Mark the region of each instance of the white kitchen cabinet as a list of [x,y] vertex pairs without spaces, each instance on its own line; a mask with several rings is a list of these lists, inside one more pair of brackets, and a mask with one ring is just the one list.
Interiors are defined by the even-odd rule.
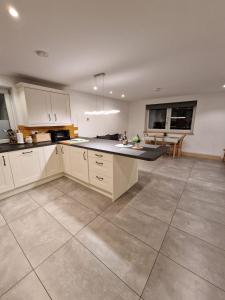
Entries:
[[27,105],[28,121],[29,125],[52,123],[53,122],[53,118],[51,110],[52,110],[51,105],[51,96],[49,92],[40,90],[38,89],[24,88],[25,93],[25,97]]
[[88,150],[89,170],[89,174],[90,184],[101,191],[101,190],[109,196],[113,201],[117,199],[125,192],[135,184],[138,180],[138,173],[137,160],[135,159],[118,155],[115,155],[98,151]]
[[20,83],[16,85],[17,87],[17,100],[15,104],[17,115],[18,123],[19,125],[36,126],[63,125],[71,123],[70,98],[68,94],[63,91],[24,83]]
[[42,151],[40,148],[30,148],[32,149],[28,149],[10,152],[9,154],[9,158],[13,176],[15,187],[19,187],[36,181],[42,179],[44,176],[43,171],[41,165],[42,157],[41,159]]
[[72,148],[72,147],[64,145],[60,145],[61,149],[59,150],[61,150],[62,160],[63,170],[65,173],[70,175],[71,173],[71,166],[70,151]]
[[70,108],[70,100],[69,95],[65,94],[57,93],[51,93],[51,102],[52,108],[53,122],[56,123],[65,124],[69,124],[71,123]]
[[70,175],[80,180],[85,182],[89,182],[88,167],[88,152],[86,149],[71,147],[70,152],[70,162],[71,166]]
[[12,176],[10,164],[8,156],[8,153],[0,153],[0,193],[3,193],[8,191],[14,188],[13,178]]
[[47,177],[55,175],[61,172],[62,172],[61,155],[60,148],[59,146],[61,145],[52,145],[44,147],[45,166],[46,174]]

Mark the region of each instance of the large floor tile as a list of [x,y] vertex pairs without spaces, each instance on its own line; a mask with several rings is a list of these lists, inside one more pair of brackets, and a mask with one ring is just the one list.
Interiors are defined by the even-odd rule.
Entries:
[[225,250],[225,225],[209,220],[199,216],[194,215],[188,212],[182,211],[184,210],[177,209],[172,221],[172,225],[177,228],[182,230],[193,235],[202,239],[220,248]]
[[218,222],[225,225],[225,207],[217,206],[216,205],[211,203],[207,203],[206,201],[199,200],[193,197],[189,197],[188,195],[184,193],[181,198],[180,202],[179,203],[179,208],[181,208],[181,209],[189,212],[206,218],[210,220]]
[[2,300],[50,300],[50,299],[47,293],[37,277],[34,272],[33,272],[28,275],[21,281],[0,298]]
[[138,170],[147,172],[151,172],[159,165],[160,161],[161,160],[149,161],[138,160]]
[[214,299],[219,300],[225,300],[225,293],[221,290],[182,267],[178,265],[166,257],[160,254],[155,264],[154,268],[145,288],[143,295],[144,300],[199,300],[210,300]]
[[224,184],[225,172],[225,168],[223,169],[208,167],[203,167],[205,168],[199,167],[195,167],[192,171],[190,177],[194,179],[198,179],[199,180],[212,182]]
[[96,215],[93,211],[88,208],[84,206],[74,199],[70,198],[70,197],[65,195],[47,204],[47,205],[43,207],[53,216],[68,230],[74,235],[75,234],[82,228],[92,220],[96,217]]
[[225,167],[223,162],[222,161],[210,160],[203,159],[199,159],[195,161],[194,168],[199,169],[197,168],[207,169],[209,168],[217,170],[219,169],[221,170],[225,170]]
[[225,187],[219,186],[214,183],[210,182],[206,182],[192,179],[193,180],[189,180],[182,195],[182,197],[198,199],[207,202],[212,203],[213,205],[225,207]]
[[0,295],[1,295],[14,285],[20,280],[28,273],[31,271],[31,267],[29,263],[22,252],[13,235],[7,226],[0,227]]
[[157,252],[131,236],[102,218],[100,216],[78,233],[77,238],[107,266],[134,290],[139,294],[141,294],[156,257]]
[[111,272],[83,246],[76,240],[73,239],[65,245],[51,256],[41,265],[36,270],[39,277],[47,289],[52,299],[57,300],[101,300],[139,300],[138,296],[133,293],[130,289]]
[[180,180],[186,180],[188,179],[190,175],[191,169],[186,167],[185,169],[183,166],[183,168],[172,165],[165,165],[163,164],[157,167],[157,168],[153,170],[153,174],[159,174],[157,175],[167,176],[170,178],[172,178]]
[[176,208],[177,202],[174,197],[170,196],[166,192],[157,190],[153,188],[152,189],[148,191],[146,190],[141,192],[131,201],[129,205],[144,213],[157,218],[164,222],[169,223],[170,223],[172,217]]
[[39,207],[39,205],[29,196],[27,192],[24,192],[8,198],[2,201],[0,201],[0,210],[7,222],[9,222],[28,213],[35,209]]
[[181,265],[215,285],[225,290],[225,251],[217,248],[191,235],[179,230],[174,228],[170,228],[165,237],[162,247],[160,251],[167,256],[176,262]]
[[78,201],[85,206],[91,209],[97,213],[99,214],[100,213],[106,209],[106,208],[112,204],[112,200],[109,198],[99,193],[89,189],[81,187],[79,187],[79,188],[72,191],[73,192],[68,193],[68,195]]
[[28,193],[32,198],[34,200],[40,205],[44,205],[49,202],[63,195],[63,193],[49,184],[50,185],[46,185],[40,186],[29,191]]
[[152,188],[165,192],[169,196],[176,197],[174,198],[179,199],[182,193],[186,183],[184,180],[180,180],[171,178],[169,173],[168,173],[164,175],[165,176],[155,174],[151,174],[151,180],[143,189],[150,193]]
[[64,193],[67,193],[72,191],[78,186],[80,185],[77,182],[73,181],[70,179],[66,177],[62,177],[58,179],[57,179],[54,181],[52,181],[51,185],[56,188],[60,191]]
[[195,164],[195,159],[187,157],[178,158],[176,159],[172,159],[169,157],[164,157],[160,162],[160,166],[166,166],[181,169],[187,169],[191,170]]
[[16,220],[9,225],[16,237],[18,241],[32,265],[35,267],[40,264],[40,263],[57,249],[65,243],[71,236],[67,230],[57,222],[57,221],[41,208],[40,208]]
[[2,215],[0,213],[0,227],[5,225],[6,223]]
[[[113,215],[109,220],[129,233],[146,243],[158,251],[161,246],[162,242],[168,228],[167,224],[159,220],[145,214],[131,207],[125,207],[118,212]],[[112,206],[111,210],[115,210],[113,206]],[[108,214],[110,210],[109,208]],[[105,216],[107,217],[107,213]]]

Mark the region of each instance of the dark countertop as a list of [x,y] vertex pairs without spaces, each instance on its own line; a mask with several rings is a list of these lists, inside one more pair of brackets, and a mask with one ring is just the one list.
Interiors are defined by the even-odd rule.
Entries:
[[46,146],[53,145],[54,143],[50,141],[51,142],[44,142],[28,144],[14,144],[4,143],[0,144],[0,153],[21,150],[33,148]]
[[[87,149],[90,150],[94,150],[107,153],[124,156],[147,161],[151,161],[155,160],[161,156],[166,153],[166,149],[168,149],[164,146],[152,145],[144,145],[143,149],[137,150],[130,148],[122,148],[114,146],[121,143],[119,141],[115,141],[102,139],[91,138],[88,142],[84,142],[76,144],[69,145],[69,146]],[[89,138],[84,138],[87,139]]]
[[[121,148],[114,146],[120,143],[119,141],[115,141],[102,139],[90,138],[84,138],[89,140],[88,142],[84,142],[70,145],[68,146],[81,148],[98,151],[112,154],[124,156],[142,160],[151,161],[155,160],[161,156],[166,152],[166,146],[145,145],[143,149],[137,150],[130,148]],[[22,144],[11,144],[7,143],[5,144],[0,144],[0,153],[8,152],[27,149],[46,146],[56,144],[52,142],[40,142],[42,143]]]

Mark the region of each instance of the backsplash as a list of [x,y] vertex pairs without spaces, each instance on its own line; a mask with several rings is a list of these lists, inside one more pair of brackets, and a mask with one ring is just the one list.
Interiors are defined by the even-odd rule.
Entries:
[[57,126],[51,126],[33,127],[21,125],[18,125],[18,129],[23,133],[24,138],[27,136],[32,135],[30,134],[34,131],[43,132],[47,132],[50,130],[69,130],[70,132],[70,137],[73,138],[77,137],[78,136],[77,131],[78,133],[78,127],[76,127],[72,124],[73,125]]

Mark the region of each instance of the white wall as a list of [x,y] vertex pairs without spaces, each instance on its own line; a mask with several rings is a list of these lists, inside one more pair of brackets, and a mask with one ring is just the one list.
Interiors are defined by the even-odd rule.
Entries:
[[215,94],[186,96],[163,98],[137,101],[129,103],[129,120],[128,133],[130,137],[138,133],[143,135],[145,123],[145,105],[153,103],[162,103],[194,100],[198,100],[194,128],[194,134],[186,137],[184,143],[183,151],[194,153],[198,153],[211,155],[222,156],[223,150],[225,147],[225,93],[219,93]]
[[[104,109],[108,110],[115,109],[119,109],[121,113],[104,116],[90,116],[84,115],[84,111],[89,111],[96,110],[96,98],[94,95],[82,93],[70,90],[72,120],[74,124],[78,126],[78,132],[80,136],[95,137],[96,135],[100,135],[117,133],[121,133],[128,128],[128,104],[124,101],[105,98],[104,105]],[[102,110],[103,101],[98,99],[97,104],[97,109]]]

